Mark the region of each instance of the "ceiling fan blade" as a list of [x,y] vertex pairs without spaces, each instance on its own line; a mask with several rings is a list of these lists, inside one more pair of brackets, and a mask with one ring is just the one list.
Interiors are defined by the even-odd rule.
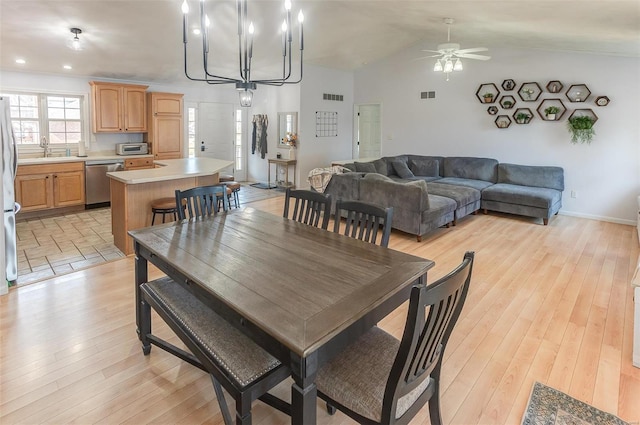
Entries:
[[461,49],[457,50],[457,53],[471,53],[484,51],[488,51],[489,49],[485,47],[479,47],[475,48]]
[[472,54],[457,54],[455,55],[461,58],[472,59],[481,60],[485,61],[491,59],[491,57],[489,56],[480,55]]
[[420,50],[424,52],[440,53],[442,54],[442,52],[438,50]]
[[430,55],[432,56],[428,56],[420,57],[412,59],[412,61],[415,61],[424,59],[440,57],[442,55]]

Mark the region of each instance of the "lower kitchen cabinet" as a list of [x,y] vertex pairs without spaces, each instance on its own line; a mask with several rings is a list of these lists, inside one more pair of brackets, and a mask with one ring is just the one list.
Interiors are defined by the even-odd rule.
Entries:
[[22,207],[23,212],[33,211],[82,205],[85,203],[85,185],[84,162],[71,162],[65,163],[38,165],[19,165],[15,181],[16,200]]

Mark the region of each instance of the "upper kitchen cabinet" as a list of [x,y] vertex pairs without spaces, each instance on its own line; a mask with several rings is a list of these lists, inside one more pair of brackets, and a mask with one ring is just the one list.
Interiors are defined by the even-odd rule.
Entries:
[[97,133],[122,133],[126,132],[143,133],[147,131],[147,124],[146,120],[147,110],[146,90],[149,86],[123,84],[91,81],[92,105],[92,132]]
[[150,105],[148,117],[149,128],[145,140],[149,145],[150,151],[154,155],[154,159],[175,159],[183,157],[183,94],[152,92],[147,93],[147,103]]

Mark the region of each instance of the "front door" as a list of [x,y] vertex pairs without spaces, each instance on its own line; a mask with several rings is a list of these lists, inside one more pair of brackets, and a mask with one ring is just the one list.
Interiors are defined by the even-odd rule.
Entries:
[[[199,103],[198,108],[197,133],[195,151],[195,155],[199,157],[209,157],[232,161],[235,163],[236,138],[235,131],[235,117],[233,104],[216,103]],[[236,181],[241,181],[245,179],[240,170],[236,170],[236,166],[231,166],[220,173],[233,174]]]

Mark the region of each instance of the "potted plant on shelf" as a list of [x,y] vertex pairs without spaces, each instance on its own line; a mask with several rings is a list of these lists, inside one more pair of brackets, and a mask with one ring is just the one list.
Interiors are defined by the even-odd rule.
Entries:
[[521,112],[516,115],[516,122],[520,124],[528,123],[531,115],[524,113]]
[[569,118],[567,127],[571,135],[571,143],[585,143],[590,144],[595,134],[593,127],[595,120],[593,117],[586,115]]
[[504,109],[509,109],[513,106],[513,102],[508,100],[504,100],[502,105]]
[[491,103],[493,100],[494,94],[490,92],[487,92],[483,94],[483,98],[485,103]]
[[560,111],[558,107],[556,106],[548,106],[544,111],[546,116],[548,120],[556,120],[556,114]]

